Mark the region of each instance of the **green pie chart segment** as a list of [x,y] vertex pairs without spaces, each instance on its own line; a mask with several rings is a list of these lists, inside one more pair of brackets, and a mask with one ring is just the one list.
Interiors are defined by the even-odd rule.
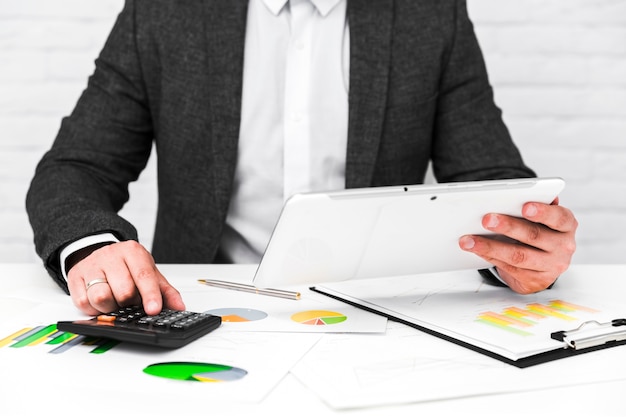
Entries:
[[235,381],[241,379],[247,375],[247,371],[242,369],[225,365],[193,362],[167,362],[148,365],[143,371],[144,373],[158,377],[176,380],[180,380],[200,382],[222,382]]

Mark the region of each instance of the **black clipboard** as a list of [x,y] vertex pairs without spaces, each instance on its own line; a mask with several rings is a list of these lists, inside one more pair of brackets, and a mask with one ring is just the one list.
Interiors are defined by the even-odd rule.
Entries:
[[401,323],[442,339],[501,361],[518,368],[524,368],[556,360],[622,345],[626,345],[626,318],[615,319],[610,322],[602,323],[595,321],[588,321],[576,328],[554,332],[550,335],[552,339],[563,342],[563,347],[545,352],[528,356],[515,360],[506,357],[491,351],[444,334],[401,318],[330,293],[313,285],[310,290],[372,313],[384,316],[390,320]]

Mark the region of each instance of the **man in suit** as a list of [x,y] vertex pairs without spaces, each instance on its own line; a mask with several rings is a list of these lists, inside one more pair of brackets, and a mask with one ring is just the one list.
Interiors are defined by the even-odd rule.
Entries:
[[[118,306],[142,302],[149,315],[158,312],[163,305],[183,310],[182,299],[154,263],[257,262],[285,198],[297,191],[422,183],[430,160],[438,182],[535,176],[533,171],[525,165],[506,128],[495,103],[480,49],[462,0],[234,0],[127,0],[101,53],[87,87],[70,116],[64,119],[54,144],[38,166],[27,197],[27,208],[34,232],[36,248],[51,276],[71,295],[74,303],[87,314],[110,311]],[[490,212],[483,220],[484,227],[518,241],[519,245],[472,236],[460,237],[459,246],[494,263],[503,282],[522,294],[546,289],[568,266],[575,247],[576,218],[556,201],[552,205],[526,204],[521,220]],[[157,153],[159,202],[152,252],[138,243],[136,229],[117,214],[129,197],[128,186],[144,169],[154,144]]]

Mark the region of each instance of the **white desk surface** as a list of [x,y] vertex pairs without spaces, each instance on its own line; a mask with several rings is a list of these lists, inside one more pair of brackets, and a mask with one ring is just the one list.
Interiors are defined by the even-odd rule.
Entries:
[[[262,402],[253,404],[231,402],[209,403],[206,409],[198,409],[197,401],[189,402],[184,398],[175,398],[168,402],[162,400],[168,392],[155,392],[152,399],[138,398],[124,387],[124,376],[120,374],[120,386],[102,389],[97,379],[86,370],[84,375],[71,375],[76,384],[93,386],[93,396],[78,398],[70,392],[60,392],[55,386],[53,377],[41,369],[31,371],[38,376],[30,387],[12,385],[11,375],[6,372],[11,355],[0,355],[0,415],[8,417],[16,415],[35,415],[43,413],[82,415],[114,415],[117,411],[125,415],[168,415],[185,416],[202,415],[225,416],[252,416],[257,415],[280,416],[390,416],[487,415],[508,416],[513,415],[626,416],[626,373],[618,380],[519,392],[480,395],[461,398],[366,408],[336,410],[328,406],[289,372]],[[71,303],[71,299],[60,290],[39,264],[0,264],[0,311],[3,324],[9,324],[34,303],[34,299],[24,303],[15,302],[16,293],[18,298],[30,293],[43,295],[43,302]],[[574,265],[560,280],[575,286],[583,285],[590,292],[601,294],[610,291],[617,301],[626,293],[626,265]],[[175,286],[201,277],[249,282],[254,272],[254,266],[245,265],[160,265],[161,270]],[[582,355],[586,361],[594,361],[594,353]],[[614,349],[621,349],[626,363],[626,345]],[[49,317],[51,323],[68,317]],[[565,360],[556,361],[563,366],[569,366]],[[23,363],[21,368],[28,371],[28,363]],[[20,403],[30,398],[27,404]],[[373,351],[372,356],[381,354]]]

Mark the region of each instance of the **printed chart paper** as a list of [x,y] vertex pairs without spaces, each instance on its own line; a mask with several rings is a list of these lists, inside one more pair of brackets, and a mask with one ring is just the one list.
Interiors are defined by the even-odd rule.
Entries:
[[[371,407],[432,401],[481,395],[495,395],[503,393],[543,390],[552,388],[619,380],[626,380],[626,346],[622,346],[546,363],[522,369],[515,367],[407,326],[391,322],[386,335],[325,335],[291,371],[298,380],[316,394],[330,407],[347,411]],[[594,355],[594,361],[589,361],[588,355]],[[361,346],[369,346],[365,351]]]
[[35,392],[39,401],[44,401],[51,380],[73,397],[72,404],[84,402],[83,406],[93,405],[94,395],[118,399],[152,397],[165,393],[171,398],[185,398],[187,409],[197,402],[200,411],[208,402],[227,402],[246,404],[257,403],[266,397],[297,362],[322,336],[310,333],[232,332],[221,327],[186,346],[172,350],[115,342],[110,340],[80,336],[56,330],[55,319],[66,319],[71,307],[47,305],[33,309],[18,320],[0,324],[0,362],[2,366],[1,390],[6,385],[23,386],[20,396],[3,401],[3,411],[27,409]]
[[300,301],[212,287],[197,283],[195,286],[184,285],[184,300],[188,309],[195,311],[201,311],[221,316],[223,321],[222,327],[230,331],[316,333],[382,333],[386,332],[387,318],[313,292],[304,287],[299,289],[302,295]]
[[318,286],[323,291],[374,309],[438,333],[489,351],[514,361],[519,359],[565,347],[564,343],[550,338],[553,332],[576,330],[587,322],[610,323],[613,319],[626,318],[626,305],[621,304],[568,287],[566,282],[559,282],[551,289],[528,295],[521,295],[507,288],[485,284],[476,271],[459,271],[459,272],[397,277],[374,280],[348,281]]

